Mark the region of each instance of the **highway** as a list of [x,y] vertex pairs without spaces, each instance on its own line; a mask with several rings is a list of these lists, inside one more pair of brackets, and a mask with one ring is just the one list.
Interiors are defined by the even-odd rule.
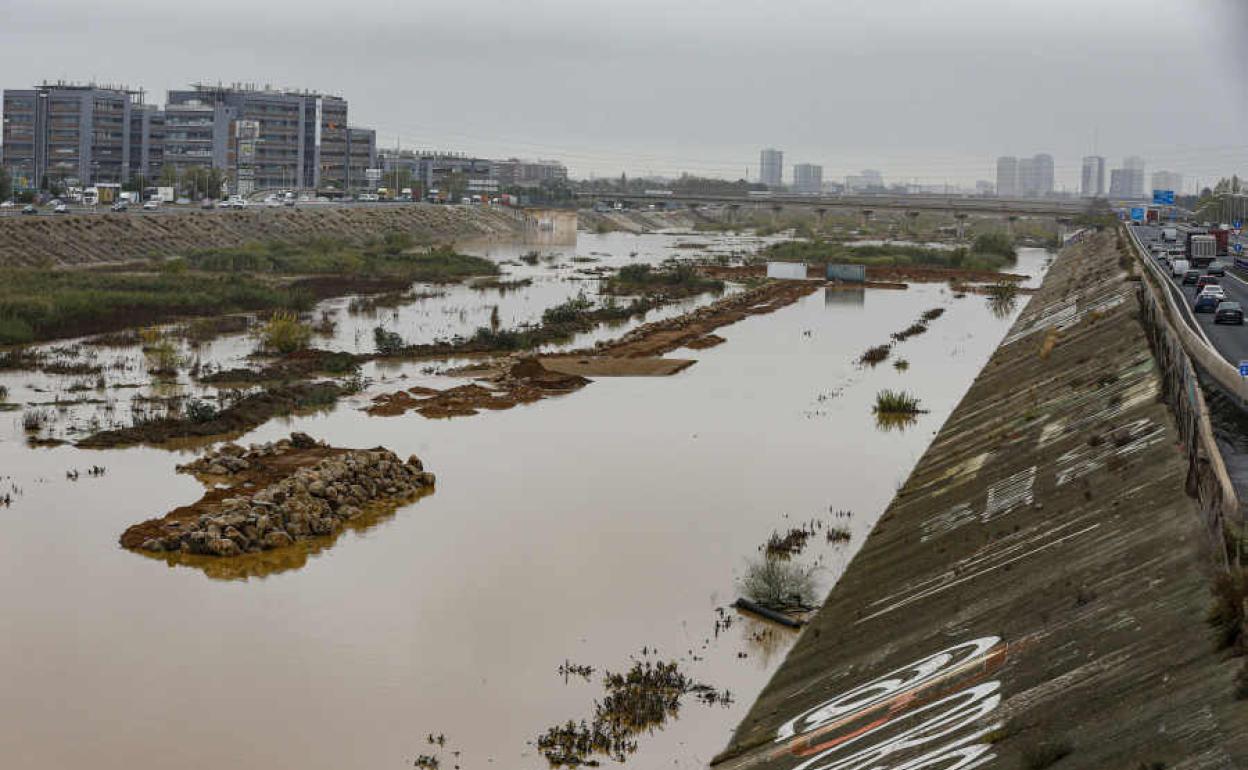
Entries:
[[[1196,314],[1188,312],[1187,321],[1203,335],[1224,358],[1234,366],[1241,361],[1248,361],[1248,324],[1242,326],[1213,324],[1213,313]],[[1218,258],[1227,265],[1226,276],[1220,280],[1230,300],[1238,302],[1248,311],[1248,272],[1231,266],[1232,258]],[[1147,253],[1154,243],[1160,242],[1161,226],[1144,226],[1128,227],[1137,237]],[[1176,278],[1172,277],[1169,288],[1176,298],[1190,311],[1196,295],[1194,286],[1181,286]],[[1170,273],[1163,265],[1163,272]]]

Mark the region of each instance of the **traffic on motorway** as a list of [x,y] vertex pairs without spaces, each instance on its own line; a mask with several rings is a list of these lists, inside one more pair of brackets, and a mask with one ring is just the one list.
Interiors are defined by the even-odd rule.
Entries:
[[1248,328],[1244,324],[1244,315],[1248,305],[1248,269],[1236,266],[1234,256],[1237,237],[1231,235],[1214,237],[1205,228],[1168,224],[1163,225],[1140,224],[1129,228],[1150,257],[1170,280],[1169,288],[1173,296],[1189,309],[1188,321],[1233,365],[1248,360]]

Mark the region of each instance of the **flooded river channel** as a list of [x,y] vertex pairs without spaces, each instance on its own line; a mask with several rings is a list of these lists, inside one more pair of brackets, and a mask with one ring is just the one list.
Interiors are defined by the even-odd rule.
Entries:
[[[275,420],[240,438],[240,443],[274,440],[298,429],[339,447],[384,447],[420,457],[437,478],[436,492],[273,573],[239,579],[122,550],[116,541],[123,528],[199,498],[201,483],[173,469],[195,455],[146,447],[108,451],[26,446],[21,411],[0,412],[0,495],[12,494],[12,505],[0,508],[0,765],[15,768],[402,768],[424,755],[439,756],[441,768],[544,768],[535,739],[552,725],[591,717],[604,671],[623,672],[636,660],[678,660],[688,676],[732,694],[730,705],[686,699],[676,719],[639,739],[629,767],[703,767],[719,749],[792,643],[791,632],[737,615],[726,629],[716,621],[737,596],[736,580],[770,534],[810,521],[850,528],[849,543],[814,538],[799,560],[818,564],[821,593],[829,588],[1019,312],[994,312],[982,295],[956,298],[944,284],[914,284],[908,290],[818,291],[787,307],[719,329],[725,345],[672,353],[699,363],[672,377],[602,378],[582,391],[499,412],[438,421],[419,416],[371,417],[361,411],[376,393],[417,384],[454,384],[432,372],[447,362],[364,367],[373,385],[325,412]],[[415,287],[434,295],[403,307],[351,312],[347,298],[323,304],[337,324],[317,347],[368,352],[378,323],[420,343],[486,326],[496,305],[504,326],[538,319],[544,308],[597,286],[584,269],[754,250],[760,238],[698,234],[581,234],[575,246],[544,246],[535,265],[522,260],[532,245],[484,245],[475,252],[506,264],[504,279],[534,279],[509,292],[462,287]],[[135,396],[153,392],[137,348],[99,348],[106,387],[77,393],[100,403],[61,408],[45,435],[73,439],[92,424],[126,423]],[[12,403],[55,402],[80,376],[9,372],[0,377]],[[879,430],[870,409],[881,388],[906,388],[929,410],[905,430]],[[895,346],[910,368],[860,367],[858,356],[935,307],[947,310],[924,333]],[[206,367],[238,366],[255,343],[237,334],[182,351]],[[1048,254],[1023,248],[1016,272],[1039,277]],[[622,334],[623,328],[597,330],[567,344],[576,347]],[[588,679],[558,673],[564,663],[594,667]],[[650,313],[646,320],[682,312],[705,297]]]

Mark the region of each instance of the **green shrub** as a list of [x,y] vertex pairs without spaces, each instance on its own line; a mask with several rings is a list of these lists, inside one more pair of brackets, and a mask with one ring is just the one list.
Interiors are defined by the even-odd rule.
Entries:
[[214,420],[218,415],[218,409],[211,403],[198,399],[193,399],[187,402],[184,412],[186,417],[193,422],[198,423],[205,423]]
[[1018,256],[1013,238],[1007,233],[1000,231],[991,231],[976,236],[972,244],[972,252],[979,254],[995,255],[1013,260]]
[[296,314],[288,312],[277,312],[261,327],[260,334],[261,347],[268,351],[286,354],[306,348],[311,339],[313,332],[310,326],[301,322]]
[[921,413],[920,401],[915,397],[904,391],[895,391],[886,389],[878,392],[874,409],[877,414],[898,414],[909,415]]
[[398,333],[386,330],[383,326],[375,326],[373,332],[374,342],[377,353],[384,356],[399,354],[406,346],[404,339]]

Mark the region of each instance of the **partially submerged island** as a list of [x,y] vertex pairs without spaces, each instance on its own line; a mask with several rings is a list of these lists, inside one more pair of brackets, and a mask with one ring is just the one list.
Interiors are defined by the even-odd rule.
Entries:
[[195,475],[208,489],[198,502],[174,509],[163,517],[130,526],[120,537],[122,547],[154,554],[231,558],[289,547],[303,541],[334,536],[367,514],[396,507],[433,490],[435,478],[415,455],[404,461],[387,448],[349,449],[328,446],[302,433],[294,433],[287,439],[244,447],[229,442],[177,470]]

